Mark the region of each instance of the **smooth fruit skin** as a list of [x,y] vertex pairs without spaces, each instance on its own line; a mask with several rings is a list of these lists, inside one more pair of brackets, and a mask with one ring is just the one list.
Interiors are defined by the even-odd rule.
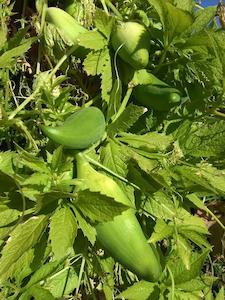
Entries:
[[88,32],[87,31],[87,29],[82,26],[69,14],[63,10],[59,8],[53,7],[48,7],[46,11],[46,21],[51,24],[55,26],[61,33],[66,40],[70,42],[73,46],[75,46],[79,47],[78,42],[78,36],[82,33]]
[[136,100],[139,104],[144,105],[145,107],[154,109],[160,111],[166,111],[175,106],[179,104],[181,100],[180,92],[176,89],[174,88],[156,85],[152,85],[148,84],[150,85],[139,85],[135,87],[133,91],[133,95]]
[[62,125],[56,127],[42,126],[41,128],[45,135],[51,139],[54,142],[62,145],[69,149],[84,149],[88,148],[102,138],[105,132],[105,119],[103,113],[98,108],[94,107],[90,107],[81,109],[76,112],[69,117],[65,121]]
[[[96,226],[97,239],[105,250],[120,263],[141,278],[153,282],[157,281],[161,275],[162,271],[159,256],[154,245],[148,244],[140,225],[135,215],[135,208],[129,208],[120,215],[116,216],[112,221],[100,223]],[[88,182],[92,181],[91,191],[104,191],[104,194],[115,199],[117,201],[131,207],[133,206],[130,201],[116,182],[111,178],[104,174],[95,171],[80,153],[77,156],[77,177],[83,181],[83,189],[88,188]]]
[[144,26],[136,22],[127,22],[123,23],[119,23],[116,27],[112,34],[111,40],[112,42],[112,46],[116,52],[118,49],[118,54],[122,59],[133,67],[133,68],[138,69],[144,68],[148,65],[149,59],[149,53],[148,51],[150,43],[150,38],[148,33]]

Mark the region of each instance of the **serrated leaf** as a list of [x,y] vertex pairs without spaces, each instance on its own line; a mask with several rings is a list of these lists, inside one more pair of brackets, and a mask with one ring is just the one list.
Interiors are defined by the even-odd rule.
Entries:
[[171,299],[178,300],[199,300],[203,299],[202,296],[203,296],[201,291],[187,292],[181,291],[177,289],[176,289],[174,293],[174,297],[173,298],[173,293],[170,288],[169,290],[168,299],[169,300],[173,300]]
[[50,220],[50,227],[49,236],[51,243],[52,250],[54,254],[54,260],[58,260],[65,256],[65,254],[68,254],[73,248],[74,239],[75,239],[77,232],[77,226],[76,222],[75,217],[69,207],[65,206],[55,211]]
[[28,39],[20,45],[5,52],[0,56],[0,68],[6,68],[10,67],[15,63],[15,59],[20,56],[24,54],[38,38],[34,37]]
[[[180,233],[188,239],[195,243],[197,245],[202,248],[203,246],[207,248],[211,248],[211,247],[210,243],[209,243],[204,235],[197,232],[197,230],[196,231],[192,230],[187,230],[182,228],[178,228],[178,232]],[[197,227],[195,228],[197,229]]]
[[184,264],[186,269],[189,271],[190,269],[190,259],[192,251],[191,245],[189,244],[187,240],[180,235],[177,235],[176,238],[176,249],[178,254],[182,260]]
[[171,198],[166,194],[160,191],[155,193],[154,193],[152,197],[148,197],[143,207],[145,211],[154,216],[161,219],[168,220],[173,220],[176,215],[176,209],[174,204]]
[[[200,254],[196,252],[192,252],[190,259],[190,269],[191,270],[187,271],[185,266],[180,258],[176,257],[170,257],[170,259],[168,262],[168,264],[170,268],[174,278],[175,283],[178,284],[187,282],[199,276],[202,266],[209,252],[209,250],[205,250],[204,252],[200,253]],[[171,279],[167,279],[166,285],[171,285]]]
[[73,198],[74,196],[73,194],[65,192],[56,191],[52,191],[50,192],[42,193],[37,195],[36,198],[37,203],[36,206],[36,212],[43,212],[48,213],[54,210],[57,206],[60,199],[64,199]]
[[22,182],[23,187],[25,185],[31,185],[35,186],[33,185],[42,186],[47,186],[50,180],[51,180],[51,176],[50,178],[49,174],[41,173],[37,173],[39,172],[32,174]]
[[78,285],[78,276],[75,271],[72,267],[68,267],[53,275],[53,276],[48,278],[45,282],[44,287],[45,289],[49,290],[54,297],[54,299],[57,299],[63,297],[63,295],[67,295],[71,293]]
[[0,277],[2,278],[7,271],[9,267],[21,257],[24,253],[35,245],[38,241],[46,226],[48,221],[48,217],[43,215],[39,215],[41,216],[32,217],[23,224],[19,224],[11,234],[10,238],[7,241],[2,251],[2,255],[0,259],[1,268],[0,271]]
[[79,35],[79,39],[78,41],[79,45],[89,49],[96,50],[100,50],[104,48],[107,44],[107,41],[103,35],[99,32],[95,30],[94,30],[83,33],[81,34],[83,35]]
[[90,241],[93,246],[96,240],[96,231],[94,227],[90,225],[80,213],[75,207],[73,207],[74,213],[75,211],[76,218],[80,228],[82,231],[85,237],[87,237],[89,241]]
[[176,283],[176,288],[181,289],[184,291],[189,291],[187,292],[195,291],[199,291],[204,289],[207,285],[206,281],[205,283],[204,280],[204,276],[203,278],[199,277],[196,278],[191,280],[183,283],[177,284]]
[[104,49],[96,51],[93,51],[89,53],[84,61],[84,70],[88,73],[86,74],[94,76],[97,75],[101,75],[101,82],[102,98],[108,103],[110,99],[110,94],[112,87],[112,76],[111,59],[109,51],[109,49],[105,47]]
[[184,122],[179,129],[177,133],[177,137],[179,141],[181,149],[185,154],[190,155],[196,157],[219,157],[224,155],[225,151],[224,145],[223,141],[225,133],[225,122],[221,120],[222,121],[218,121],[213,119],[208,121],[200,122]]
[[168,237],[172,236],[172,235],[174,231],[173,227],[168,224],[162,220],[161,219],[157,219],[156,224],[154,228],[154,231],[151,236],[149,240],[147,241],[150,243],[155,243],[164,239]]
[[[127,148],[127,147],[119,145],[116,143],[111,139],[109,139],[109,140],[105,147],[102,147],[100,155],[102,161],[104,165],[115,173],[125,178],[126,178],[128,171],[128,162],[130,158],[130,154]],[[130,200],[132,204],[133,202],[134,204],[133,187],[129,186],[120,180],[116,178],[114,178],[115,181],[120,187]]]
[[106,14],[105,11],[98,9],[96,9],[94,21],[96,27],[103,35],[104,33],[105,39],[106,37],[108,41],[109,40],[114,23],[114,19],[113,17]]
[[115,122],[114,122],[108,126],[107,131],[109,136],[113,136],[118,133],[121,132],[126,132],[140,117],[144,112],[144,107],[138,106],[131,104],[129,105],[128,105],[121,115],[117,118]]
[[138,135],[129,133],[120,133],[121,138],[120,136],[119,140],[135,148],[142,149],[146,151],[153,151],[151,152],[158,151],[164,151],[170,146],[173,141],[173,140],[172,136],[168,136],[160,133],[154,132],[150,132],[142,135]]
[[147,300],[153,292],[156,285],[157,284],[153,283],[141,280],[141,281],[138,282],[133,284],[131,287],[129,287],[124,291],[117,296],[116,299],[122,299],[135,300],[139,299],[140,300]]
[[209,6],[203,9],[204,10],[199,9],[196,14],[194,22],[189,28],[188,31],[189,33],[192,32],[196,33],[202,30],[204,30],[209,23],[211,21],[214,19],[216,11],[216,6]]
[[76,203],[76,207],[87,217],[92,221],[105,222],[112,220],[115,216],[119,215],[129,207],[121,203],[115,201],[114,199],[96,192],[92,192],[88,190],[84,190],[86,191],[80,191],[78,194],[78,202]]

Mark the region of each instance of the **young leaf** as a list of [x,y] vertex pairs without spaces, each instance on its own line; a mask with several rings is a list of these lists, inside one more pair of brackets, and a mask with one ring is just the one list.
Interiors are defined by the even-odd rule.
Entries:
[[103,34],[108,41],[110,39],[111,31],[112,31],[115,19],[111,16],[107,15],[103,10],[97,8],[95,13],[95,17],[94,22],[97,29]]
[[127,209],[128,209],[128,207],[121,203],[115,201],[114,199],[96,192],[92,192],[87,190],[82,191],[78,192],[78,202],[75,204],[78,209],[87,217],[92,221],[105,222],[112,220],[114,217],[120,214]]
[[67,254],[73,249],[73,245],[77,232],[77,226],[75,218],[70,208],[66,206],[63,207],[58,209],[57,209],[50,219],[50,229],[49,236],[51,243],[52,250],[54,254],[54,260],[58,260],[62,258]]
[[48,221],[48,217],[43,215],[39,215],[28,219],[24,224],[19,224],[11,234],[10,238],[7,241],[2,251],[2,255],[0,259],[1,268],[0,271],[0,278],[4,278],[4,274],[7,272],[8,268],[20,258],[24,253],[35,245],[38,241],[46,226]]
[[149,240],[147,241],[150,243],[155,243],[171,236],[173,236],[172,235],[174,231],[173,227],[167,224],[167,223],[160,219],[157,219],[156,224],[154,228],[154,231],[151,236]]

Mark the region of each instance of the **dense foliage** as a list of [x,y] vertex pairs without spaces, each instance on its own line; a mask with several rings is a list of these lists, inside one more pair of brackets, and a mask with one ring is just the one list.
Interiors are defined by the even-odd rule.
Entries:
[[[204,9],[192,0],[129,0],[125,1],[95,0],[66,1],[54,0],[19,1],[0,0],[0,97],[0,252],[0,299],[18,300],[87,299],[173,300],[224,299],[225,265],[224,254],[225,142],[225,38],[223,9],[211,6]],[[150,248],[157,250],[163,272],[157,282],[147,281],[132,265],[133,253],[126,251],[129,242],[125,239],[121,241],[121,255],[118,242],[107,248],[108,242],[103,235],[107,232],[111,240],[116,236],[103,224],[112,223],[133,208]],[[99,121],[101,131],[90,137],[96,119],[91,115],[73,130],[61,132],[60,140],[54,140],[54,135],[47,137],[43,129],[58,126],[62,128],[73,114],[86,107],[98,107],[104,116],[106,125]],[[52,16],[48,7],[61,8],[73,17],[77,25],[69,27],[70,22]],[[69,132],[72,141],[74,130],[78,136],[73,147],[64,147],[60,141]],[[85,172],[78,164],[79,156],[83,159],[89,171]],[[122,202],[120,194],[130,201]],[[125,237],[126,229],[121,226],[121,231]],[[107,229],[101,237],[100,228]],[[79,131],[82,135],[79,141]],[[217,11],[219,19],[215,17]]]

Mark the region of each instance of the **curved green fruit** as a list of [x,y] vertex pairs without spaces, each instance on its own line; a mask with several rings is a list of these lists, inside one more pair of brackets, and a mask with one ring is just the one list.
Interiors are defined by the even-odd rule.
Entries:
[[150,45],[150,38],[148,33],[144,26],[138,23],[134,22],[127,22],[125,23],[119,23],[116,27],[112,33],[111,42],[112,40],[112,45],[115,51],[118,50],[118,54],[122,59],[133,67],[133,68],[138,69],[144,68],[148,65],[149,59],[149,54],[148,50]]
[[56,127],[42,126],[42,130],[46,136],[56,143],[60,144],[64,146],[69,149],[84,149],[88,148],[102,138],[105,132],[105,119],[103,113],[98,108],[94,107],[90,107],[81,109],[76,112],[69,117],[65,121],[62,125]]
[[169,87],[157,85],[147,84],[149,85],[139,85],[135,87],[133,91],[133,95],[136,100],[139,104],[144,105],[145,107],[154,109],[160,111],[166,111],[175,106],[179,104],[181,100],[180,92],[177,89]]
[[[148,244],[140,225],[136,217],[134,208],[129,208],[122,213],[122,214],[115,217],[112,221],[100,223],[96,226],[97,239],[105,250],[120,263],[141,278],[154,282],[158,280],[162,272],[159,256],[154,245]],[[83,189],[89,188],[94,192],[102,192],[103,190],[105,195],[112,198],[121,203],[131,207],[133,207],[129,199],[116,182],[111,178],[104,174],[100,173],[93,169],[80,152],[77,156],[77,178],[82,179]]]
[[75,46],[79,47],[78,40],[78,36],[82,33],[88,32],[87,31],[87,29],[82,26],[69,14],[63,10],[55,7],[48,7],[46,11],[46,21],[51,24],[55,26],[60,32],[64,38],[74,46]]

